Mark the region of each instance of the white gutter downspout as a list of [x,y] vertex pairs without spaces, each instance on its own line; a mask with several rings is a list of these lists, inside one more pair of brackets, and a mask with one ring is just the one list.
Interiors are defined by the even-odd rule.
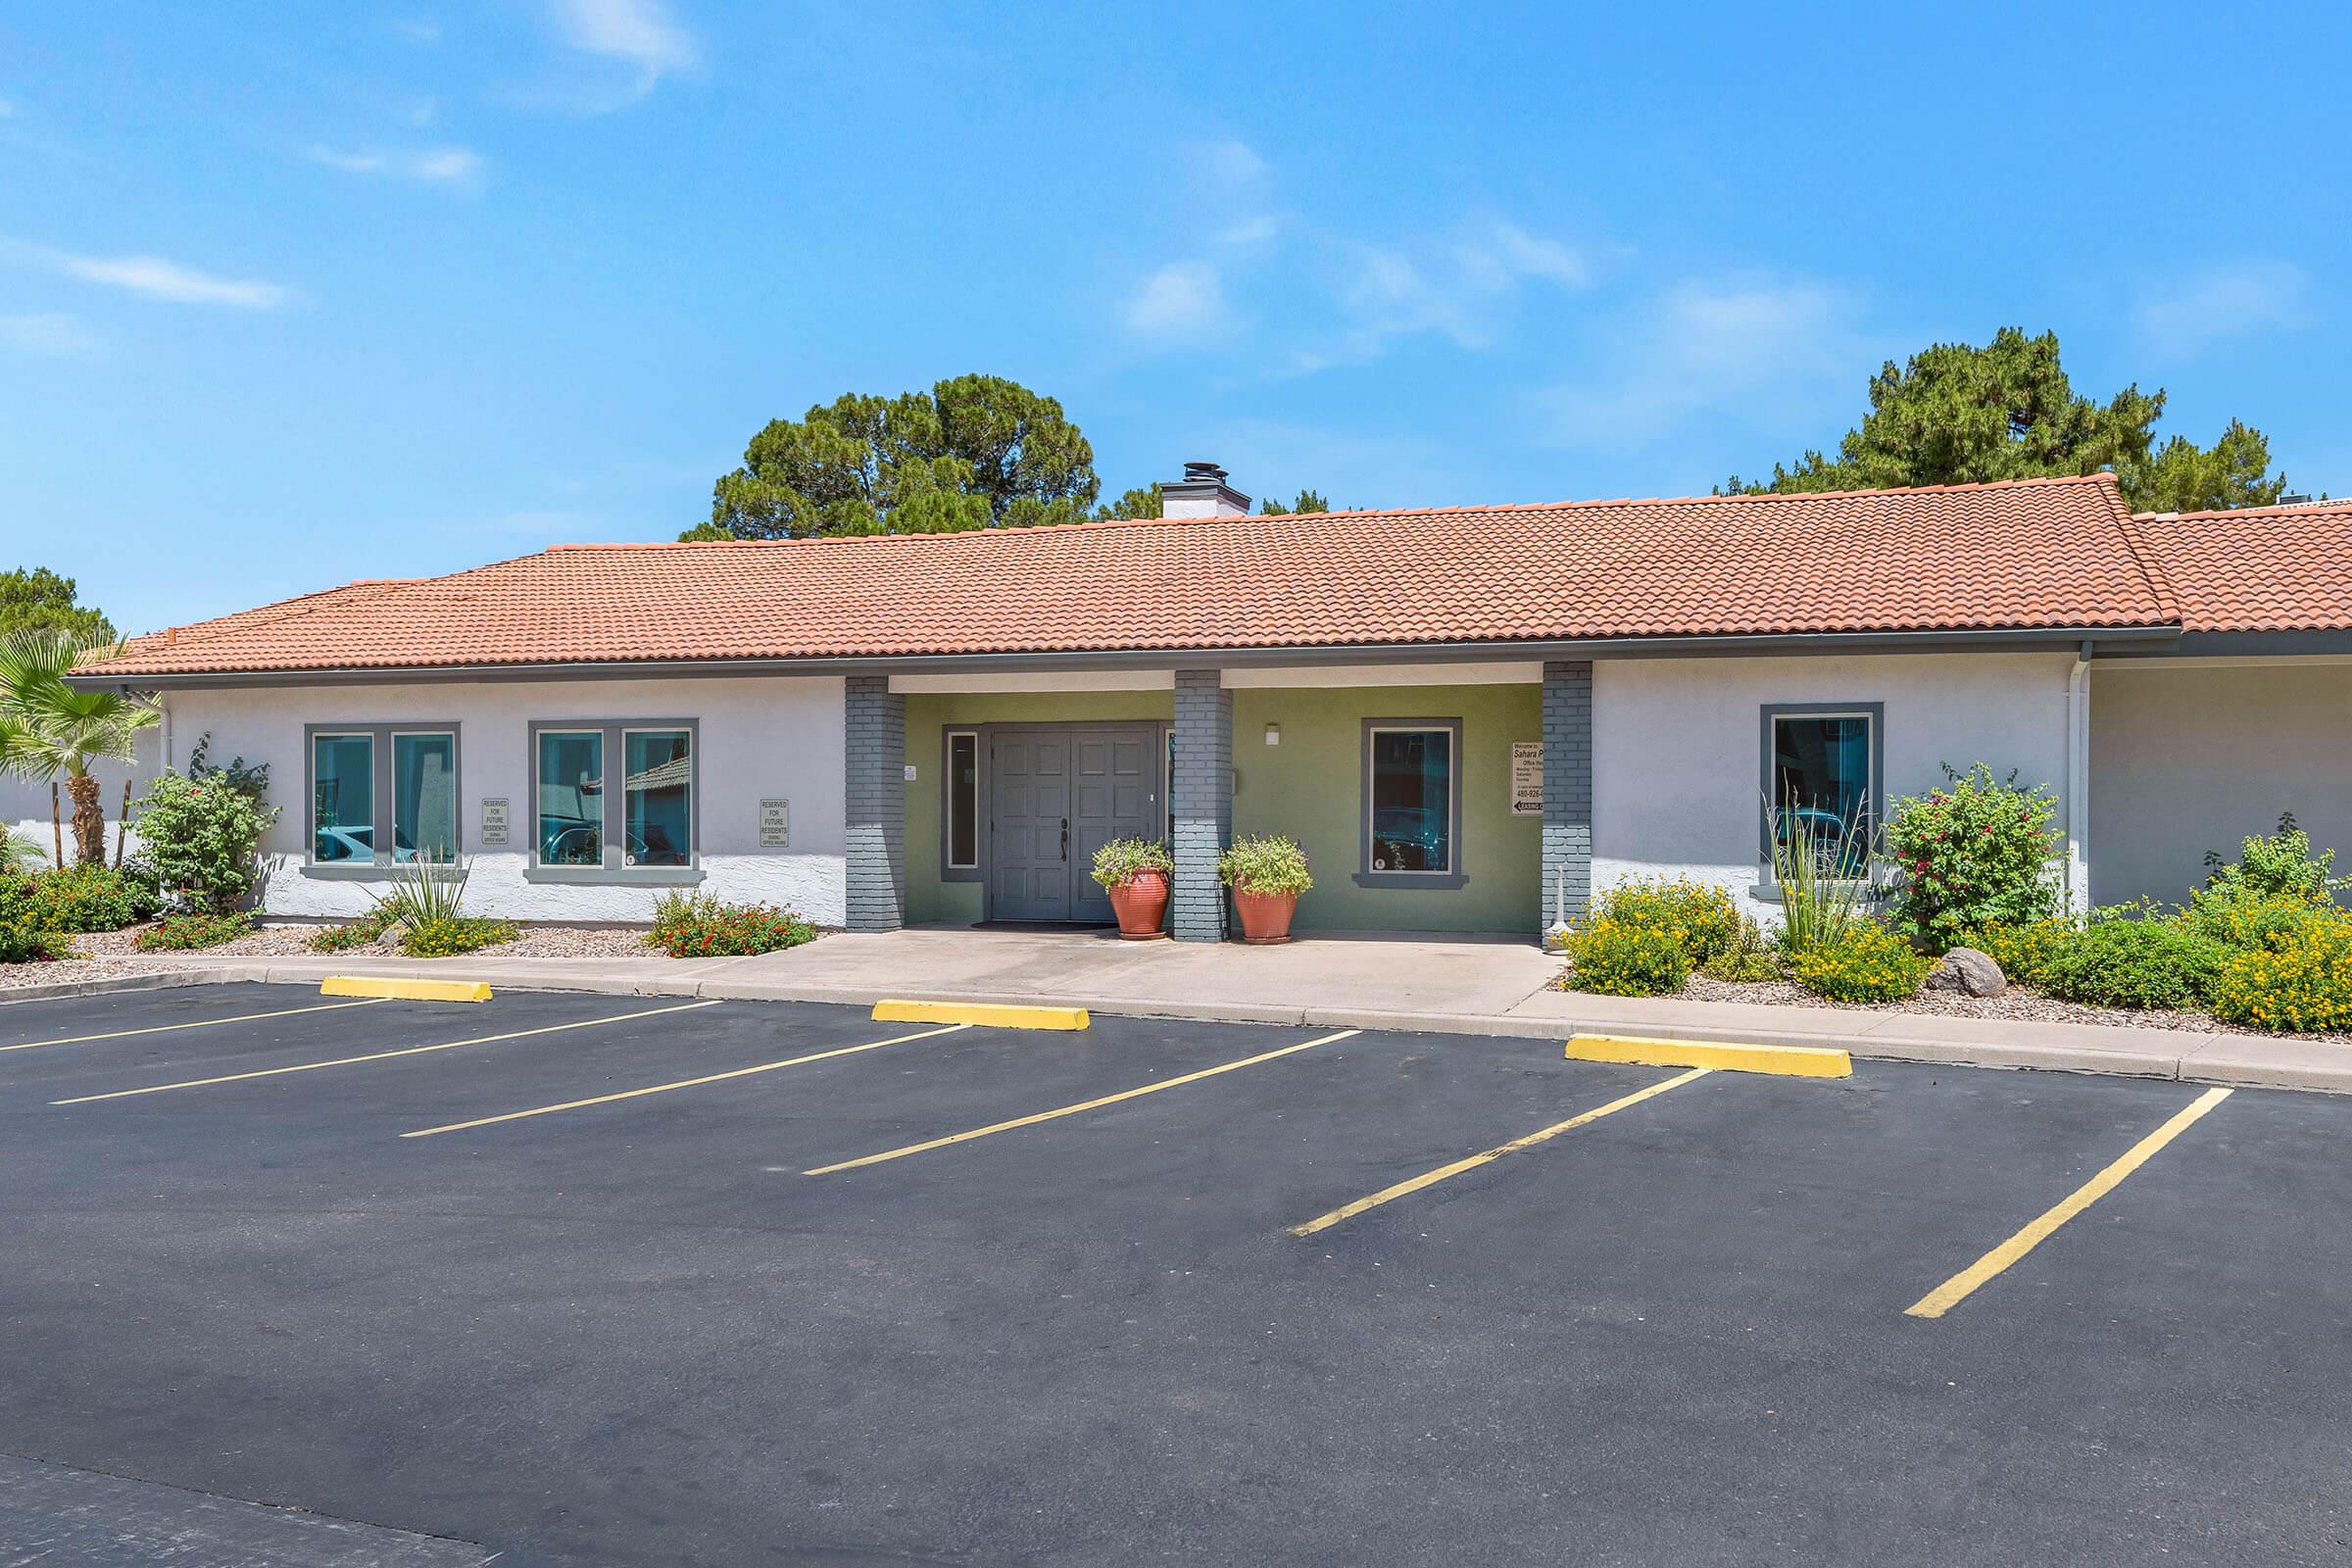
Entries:
[[2085,914],[2090,906],[2088,852],[2089,807],[2089,702],[2090,645],[2086,640],[2080,648],[2068,676],[2065,808],[2067,842],[2065,889],[2069,913]]

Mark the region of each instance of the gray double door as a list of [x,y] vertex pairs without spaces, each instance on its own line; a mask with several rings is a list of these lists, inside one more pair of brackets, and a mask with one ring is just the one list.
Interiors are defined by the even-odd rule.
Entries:
[[1164,747],[1158,725],[1143,724],[991,729],[988,733],[988,792],[990,823],[986,876],[989,917],[1000,920],[1107,922],[1114,918],[1107,897],[1090,875],[1096,850],[1113,837],[1163,837]]

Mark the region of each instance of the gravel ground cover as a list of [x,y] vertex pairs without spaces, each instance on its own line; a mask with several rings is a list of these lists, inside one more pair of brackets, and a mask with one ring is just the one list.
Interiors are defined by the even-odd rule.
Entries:
[[[1728,983],[1694,975],[1679,995],[1687,1000],[1801,1006],[1849,1011],[1940,1015],[2156,1029],[2195,1033],[2242,1033],[2206,1012],[2111,1008],[2063,1002],[2014,982],[2000,998],[1978,999],[1947,992],[1926,992],[1905,1001],[1876,1004],[1832,1002],[1790,982]],[[2352,1034],[2294,1034],[2298,1038],[2352,1045]]]
[[[205,950],[154,955],[137,953],[133,942],[143,925],[113,932],[75,935],[75,958],[49,962],[0,964],[0,991],[181,968],[205,960],[311,956],[310,940],[320,926],[306,923],[268,925],[232,942]],[[644,944],[644,928],[530,925],[513,942],[483,949],[467,956],[533,957],[662,957]],[[345,954],[354,958],[400,956],[394,943],[384,942]]]

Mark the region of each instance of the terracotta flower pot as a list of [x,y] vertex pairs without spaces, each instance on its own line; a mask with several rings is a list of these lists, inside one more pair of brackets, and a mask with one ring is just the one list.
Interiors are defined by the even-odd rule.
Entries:
[[1248,944],[1264,945],[1284,943],[1290,940],[1290,926],[1298,900],[1297,894],[1256,894],[1238,884],[1232,891],[1243,928],[1243,941]]
[[1165,937],[1164,919],[1170,897],[1170,882],[1167,873],[1153,868],[1136,871],[1127,882],[1107,889],[1107,895],[1117,918],[1120,936],[1127,940],[1151,940]]

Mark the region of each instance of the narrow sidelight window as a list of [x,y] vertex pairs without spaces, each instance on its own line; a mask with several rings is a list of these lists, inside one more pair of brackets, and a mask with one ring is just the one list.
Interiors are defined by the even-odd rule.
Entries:
[[372,733],[320,733],[313,735],[312,858],[315,863],[373,863],[376,852],[374,747]]
[[1370,730],[1368,748],[1368,869],[1374,873],[1446,874],[1455,870],[1454,762],[1456,732],[1453,728],[1392,728],[1375,726]]
[[689,730],[624,730],[624,866],[687,866],[692,861],[693,762]]
[[947,799],[947,866],[952,869],[976,869],[978,865],[979,786],[978,734],[970,731],[952,731],[947,734],[946,779]]
[[541,730],[536,737],[536,841],[539,863],[548,866],[601,866],[603,862],[604,784],[603,730],[574,731]]

